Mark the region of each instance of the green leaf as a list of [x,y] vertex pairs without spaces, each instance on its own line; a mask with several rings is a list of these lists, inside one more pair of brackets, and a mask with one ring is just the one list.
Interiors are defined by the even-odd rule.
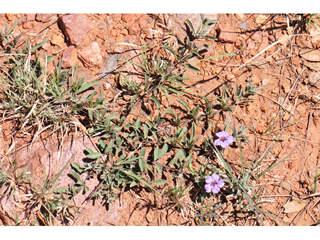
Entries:
[[[19,19],[14,23],[10,29],[9,28],[8,34],[12,34],[11,33],[13,30],[22,19],[21,17],[20,19]],[[5,22],[4,23],[5,25]],[[6,25],[5,26],[6,28]]]
[[92,153],[94,153],[94,151],[89,148],[84,149],[91,154]]
[[178,138],[177,136],[178,139],[182,138],[184,134],[188,131],[187,127],[184,127],[178,134]]
[[196,34],[192,23],[189,19],[185,19],[189,25],[193,34],[194,37]]
[[152,99],[150,100],[152,100],[156,103],[157,107],[158,110],[160,107],[160,103],[158,99],[154,96],[149,97]]
[[149,128],[148,127],[146,124],[142,124],[143,127],[144,139],[147,139],[148,135]]
[[167,153],[168,149],[168,144],[165,143],[163,146],[163,147],[160,152],[158,156],[158,159],[162,157]]
[[103,156],[104,155],[98,152],[93,152],[95,153],[91,153],[86,156],[87,158],[91,159],[95,159],[99,158]]
[[190,112],[190,109],[186,101],[185,101],[181,99],[177,99],[182,105],[183,103],[183,106],[188,110],[186,111]]
[[199,69],[192,65],[188,63],[183,64],[188,68],[194,71],[201,73],[201,71]]
[[77,172],[81,174],[83,171],[81,167],[78,163],[74,162],[70,165],[77,171]]
[[158,186],[161,186],[169,182],[166,180],[155,180],[151,183]]
[[105,142],[101,139],[99,139],[99,143],[102,149],[105,149],[107,145],[106,142]]
[[141,120],[139,117],[136,122],[134,124],[135,127],[139,129],[141,126]]
[[86,90],[95,85],[102,84],[98,81],[91,81],[93,82],[88,82],[81,86],[75,93],[76,94],[78,94]]
[[176,59],[178,58],[173,48],[170,47],[166,45],[162,45],[161,47],[166,49],[170,51],[174,56]]
[[162,169],[160,164],[156,163],[155,166],[159,174],[162,175]]
[[107,147],[104,152],[104,153],[108,153],[113,149],[114,143],[115,140],[113,139],[111,139]]
[[140,94],[136,94],[132,96],[130,100],[130,106],[131,108],[134,102],[137,98],[139,95]]
[[155,162],[158,158],[159,154],[159,146],[155,146],[157,147],[154,149],[154,160]]
[[145,147],[142,147],[140,152],[140,156],[144,157],[145,155]]
[[[145,72],[146,72],[146,71],[144,67],[133,62],[122,59],[118,59],[118,60],[126,62],[131,64],[140,68]],[[142,55],[143,57],[143,54]]]
[[130,173],[122,169],[119,169],[119,171],[125,174],[129,177],[135,180],[137,180],[143,183],[144,184],[152,190],[159,194],[159,192],[148,183],[147,182],[143,180],[135,174],[134,173]]
[[169,109],[167,110],[166,110],[162,113],[165,114],[169,114],[174,118],[176,118],[175,113],[174,114],[173,110]]
[[32,52],[36,50],[46,43],[49,39],[50,38],[46,38],[45,40],[31,48],[31,52]]
[[68,173],[73,176],[77,181],[78,182],[82,181],[81,180],[80,176],[75,172],[71,171]]
[[183,149],[179,149],[175,156],[168,164],[168,165],[172,165],[176,163],[176,161],[180,158],[185,158],[186,154],[185,156],[185,151]]
[[146,164],[143,160],[144,159],[139,158],[139,163],[140,171],[143,172],[144,168],[145,170]]

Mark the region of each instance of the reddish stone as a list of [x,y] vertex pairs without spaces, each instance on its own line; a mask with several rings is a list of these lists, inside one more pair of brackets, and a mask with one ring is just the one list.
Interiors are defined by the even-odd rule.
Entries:
[[47,22],[51,20],[53,18],[51,17],[57,14],[36,14],[36,20],[40,22]]
[[11,14],[7,13],[9,14],[5,14],[7,19],[10,21],[12,21],[14,16],[15,15]]
[[131,22],[133,19],[134,14],[123,14],[121,20],[125,22]]
[[147,18],[148,16],[144,14],[144,15],[141,16],[138,20],[139,25],[141,29],[143,29],[147,27]]
[[118,31],[116,29],[112,29],[110,32],[110,36],[112,37],[116,37],[118,35]]
[[79,53],[84,60],[88,63],[95,65],[98,65],[103,62],[102,61],[103,59],[102,60],[101,50],[97,42],[94,42],[92,43],[86,47],[82,49]]
[[128,35],[128,30],[126,29],[122,29],[120,33],[125,36]]
[[58,47],[62,48],[64,44],[64,38],[62,36],[58,35],[54,35],[54,37],[53,35],[50,41],[53,45],[60,46]]
[[25,22],[24,22],[22,26],[23,29],[28,29],[32,28],[33,24],[33,22],[29,21]]
[[85,38],[88,32],[92,30],[94,26],[93,22],[85,15],[83,14],[71,14],[69,15],[65,15],[59,18],[59,22],[62,28],[64,34],[69,45],[75,45],[77,46],[81,44]]
[[232,43],[236,42],[237,36],[237,34],[235,30],[230,27],[226,25],[220,25],[219,28],[219,40],[222,42],[228,43]]
[[76,65],[77,59],[77,50],[73,47],[69,47],[65,49],[62,56],[62,68],[69,68]]
[[135,22],[129,27],[128,31],[130,35],[138,35],[140,32],[140,28],[138,23],[136,22]]

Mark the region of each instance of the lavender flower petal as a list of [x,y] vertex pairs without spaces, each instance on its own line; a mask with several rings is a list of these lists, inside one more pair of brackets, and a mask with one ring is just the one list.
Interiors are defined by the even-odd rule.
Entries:
[[212,191],[212,188],[210,184],[206,184],[205,187],[206,192],[209,193]]
[[220,146],[223,148],[227,148],[229,146],[228,142],[224,141],[222,142],[221,142]]
[[217,182],[217,186],[220,188],[222,188],[224,185],[225,184],[224,181],[220,180]]
[[216,133],[216,136],[220,137],[218,138],[223,138],[223,137],[227,138],[229,135],[227,132],[223,131]]
[[221,190],[220,189],[219,187],[215,185],[215,186],[212,187],[212,191],[213,193],[217,193]]

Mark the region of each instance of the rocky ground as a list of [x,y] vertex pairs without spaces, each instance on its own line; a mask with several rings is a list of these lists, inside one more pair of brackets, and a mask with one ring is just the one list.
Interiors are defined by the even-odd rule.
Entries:
[[[271,151],[261,162],[261,169],[280,163],[258,180],[253,179],[251,185],[261,189],[261,210],[277,216],[264,219],[264,225],[318,225],[320,218],[319,197],[319,187],[312,191],[317,179],[316,170],[319,166],[320,116],[318,110],[320,87],[320,28],[314,23],[306,24],[311,16],[291,14],[206,14],[209,19],[220,20],[212,26],[209,33],[218,40],[206,40],[212,46],[200,57],[205,58],[236,52],[237,56],[217,58],[201,62],[189,61],[200,69],[200,74],[190,70],[185,71],[185,77],[193,77],[188,80],[197,96],[208,96],[219,93],[223,84],[227,85],[230,96],[235,90],[230,83],[235,83],[244,86],[250,79],[255,87],[261,87],[257,94],[252,97],[255,101],[242,106],[236,106],[233,112],[227,113],[224,119],[219,114],[214,117],[215,128],[221,131],[226,123],[239,127],[242,122],[248,130],[246,134],[250,142],[242,145],[242,154],[237,147],[227,148],[224,154],[235,171],[241,171],[241,164],[238,155],[243,154],[247,161],[259,161],[266,152]],[[0,15],[0,30],[4,30],[4,23],[9,29],[17,20],[22,19],[12,31],[12,40],[23,32],[16,48],[23,48],[27,38],[33,47],[48,38],[47,42],[32,55],[31,59],[41,54],[56,56],[46,67],[52,73],[62,59],[62,70],[77,65],[81,67],[76,73],[78,78],[85,77],[86,82],[100,79],[100,74],[111,70],[109,58],[115,55],[121,59],[130,60],[141,54],[141,46],[145,45],[155,53],[158,49],[169,18],[164,42],[174,48],[186,37],[184,21],[187,17],[197,26],[200,20],[199,14],[4,14]],[[150,226],[197,225],[195,203],[192,192],[182,200],[186,206],[183,210],[172,207],[164,207],[164,199],[144,189],[136,191],[130,189],[120,192],[112,207],[106,207],[98,201],[85,201],[87,195],[80,195],[75,198],[74,205],[80,206],[79,213],[69,225],[83,226],[87,225],[98,226],[121,225]],[[63,139],[63,144],[56,139],[32,142],[33,136],[22,132],[13,137],[13,120],[1,120],[0,152],[2,169],[11,169],[13,154],[18,166],[26,166],[34,178],[42,181],[45,168],[57,173],[71,158],[80,165],[85,157],[83,149],[93,147],[91,139],[81,131],[71,133]],[[17,191],[13,196],[2,198],[0,212],[3,226],[14,224],[14,218],[10,210],[14,209],[20,225],[30,225],[35,216],[29,216],[24,204],[29,197]],[[224,192],[214,203],[224,204],[218,221],[220,225],[259,225],[253,215],[239,211]],[[113,99],[121,92],[117,87],[118,71],[135,71],[132,65],[118,61],[116,72],[110,75],[98,91],[105,94],[109,99]],[[70,183],[68,172],[72,168],[68,167],[56,183],[62,186]],[[190,106],[194,106],[201,100],[188,95],[182,97]],[[203,164],[202,160],[196,158],[192,165],[196,170]],[[91,192],[99,182],[94,178],[88,185]],[[196,135],[205,135],[201,127],[195,127]],[[0,61],[2,69],[8,59],[1,55]],[[118,98],[124,102],[131,99],[123,94]],[[140,107],[134,114],[142,114]],[[136,119],[136,115],[130,115],[128,119]],[[312,17],[316,22],[320,22],[317,17]],[[182,112],[177,107],[174,112]],[[2,42],[4,49],[7,43]],[[10,148],[15,141],[14,149]],[[44,224],[38,219],[38,224]],[[175,96],[171,96],[173,103]]]

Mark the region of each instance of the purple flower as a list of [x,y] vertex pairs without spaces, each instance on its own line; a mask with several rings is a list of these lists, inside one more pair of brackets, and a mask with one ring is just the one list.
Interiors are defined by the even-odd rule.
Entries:
[[212,174],[214,175],[208,177],[205,181],[206,181],[205,188],[206,192],[208,193],[212,192],[217,194],[224,185],[224,181],[220,180],[219,179],[219,175],[215,174]]
[[227,148],[229,145],[230,144],[234,141],[234,137],[230,135],[226,132],[225,131],[221,131],[221,132],[216,133],[216,136],[220,138],[218,139],[216,139],[214,143],[217,146],[221,146],[223,148]]

